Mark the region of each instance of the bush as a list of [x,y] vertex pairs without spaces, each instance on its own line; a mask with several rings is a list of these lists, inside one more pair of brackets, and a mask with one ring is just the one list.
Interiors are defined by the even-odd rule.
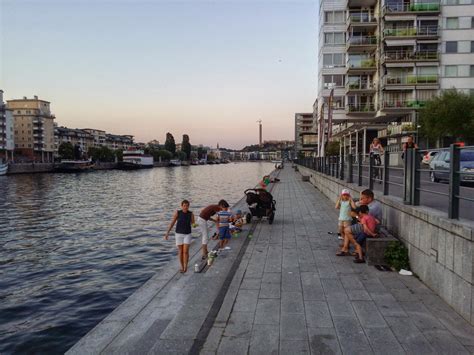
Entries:
[[392,241],[394,242],[390,242],[385,252],[385,260],[388,264],[390,266],[394,268],[398,271],[401,269],[409,270],[409,261],[408,250],[401,242],[397,241]]

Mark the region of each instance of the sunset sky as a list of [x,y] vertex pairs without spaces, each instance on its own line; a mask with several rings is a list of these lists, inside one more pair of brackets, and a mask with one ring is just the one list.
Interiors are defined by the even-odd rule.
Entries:
[[317,1],[263,1],[247,0],[193,1],[29,0],[0,0],[1,52],[0,85],[6,100],[36,95],[50,102],[58,124],[73,128],[96,128],[119,134],[133,134],[136,141],[146,142],[153,139],[164,142],[166,132],[171,132],[179,143],[183,133],[189,134],[192,144],[217,145],[238,149],[258,142],[258,119],[263,119],[264,139],[294,139],[294,112],[311,112],[317,89]]

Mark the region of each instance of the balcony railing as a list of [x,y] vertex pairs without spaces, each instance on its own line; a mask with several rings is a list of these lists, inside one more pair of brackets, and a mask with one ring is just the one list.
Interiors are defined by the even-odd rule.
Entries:
[[367,112],[375,112],[375,107],[373,103],[361,103],[359,104],[348,104],[346,108],[348,112],[356,113],[356,112],[360,113]]
[[426,102],[421,100],[402,100],[393,99],[389,100],[384,100],[382,104],[383,108],[390,109],[399,109],[397,108],[404,109],[402,108],[411,109],[418,109],[424,107],[426,104]]
[[407,75],[405,76],[385,76],[384,81],[385,85],[407,85],[428,84],[438,84],[438,75]]
[[429,37],[438,36],[439,28],[438,26],[421,26],[419,27],[411,27],[395,28],[389,29],[391,28],[384,29],[383,33],[385,37],[417,37],[415,36],[424,37]]
[[417,12],[440,12],[440,2],[433,2],[431,3],[410,3],[392,4],[384,6],[384,14],[396,13]]
[[358,11],[356,12],[349,12],[348,15],[347,19],[348,23],[355,24],[376,24],[376,17],[375,19],[373,13],[367,12],[362,12]]
[[352,36],[354,37],[350,37],[347,42],[349,46],[350,45],[375,45],[377,44],[377,40],[376,36]]
[[403,50],[395,50],[391,51],[384,51],[384,59],[394,61],[409,61],[422,60],[427,61],[438,60],[439,56],[438,52],[434,51],[423,51]]
[[366,81],[359,81],[355,82],[350,82],[346,83],[346,90],[375,90],[375,83],[370,83]]
[[363,60],[349,60],[347,63],[347,67],[353,69],[357,69],[374,68],[375,70],[375,59],[365,59]]

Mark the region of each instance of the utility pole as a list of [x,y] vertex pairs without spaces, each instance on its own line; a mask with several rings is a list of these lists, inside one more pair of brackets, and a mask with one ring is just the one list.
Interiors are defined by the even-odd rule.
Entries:
[[261,149],[262,145],[262,121],[261,119],[255,122],[259,123],[259,146]]

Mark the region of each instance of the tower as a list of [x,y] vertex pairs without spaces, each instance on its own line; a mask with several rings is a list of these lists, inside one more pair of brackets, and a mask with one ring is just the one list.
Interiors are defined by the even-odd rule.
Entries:
[[258,120],[257,123],[259,123],[259,147],[262,147],[262,120]]

